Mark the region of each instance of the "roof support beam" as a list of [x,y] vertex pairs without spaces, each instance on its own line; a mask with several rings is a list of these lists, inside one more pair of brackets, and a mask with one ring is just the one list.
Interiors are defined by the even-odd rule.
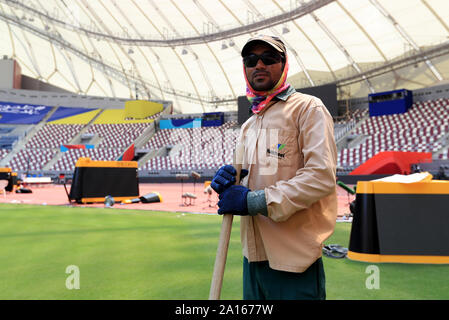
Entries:
[[[293,24],[309,42],[317,52],[327,67],[332,76],[334,80],[337,80],[337,78],[329,63],[325,57],[323,53],[317,46],[314,41],[310,38],[306,32],[304,32],[297,22],[298,21],[293,20],[292,22]],[[281,11],[285,12],[285,11],[282,6],[279,5],[276,0],[272,0],[272,1]]]
[[449,41],[426,50],[422,50],[418,53],[399,59],[395,60],[391,60],[383,65],[364,71],[363,74],[358,74],[343,78],[341,78],[337,81],[333,82],[340,86],[343,86],[359,82],[362,80],[362,76],[369,78],[373,78],[392,71],[393,70],[398,70],[417,63],[424,62],[428,59],[433,58],[439,57],[445,55],[449,55]]
[[[374,88],[368,79],[364,76],[362,71],[358,65],[346,49],[330,30],[327,27],[319,18],[317,18],[319,17],[312,12],[310,14],[315,21],[340,50],[345,56],[348,61],[358,74],[360,74],[362,78],[366,83],[371,93],[372,93],[376,92]],[[299,1],[304,2],[304,0]]]
[[[421,52],[420,48],[406,32],[402,27],[388,12],[385,8],[383,8],[377,0],[369,0],[377,10],[386,17],[387,20],[395,27],[398,32],[406,42],[410,44],[417,52]],[[444,79],[436,68],[428,58],[424,56],[424,60],[426,64],[437,80],[440,81]]]
[[[127,80],[123,70],[117,68],[113,65],[97,59],[89,55],[82,50],[75,47],[70,43],[63,39],[63,38],[48,31],[46,32],[26,22],[21,19],[2,12],[0,12],[0,20],[3,20],[12,25],[16,25],[22,29],[32,33],[42,39],[53,42],[53,44],[64,48],[77,56],[84,61],[88,62],[90,61],[95,68],[100,70],[110,77],[119,81],[126,82]],[[188,101],[214,105],[218,102],[223,105],[230,104],[235,104],[236,99],[228,99],[208,100],[208,97],[199,96],[195,96],[188,92],[172,89],[174,88],[165,88],[164,91],[168,94]],[[159,89],[158,86],[144,79],[145,83],[155,89]]]
[[426,0],[421,0],[421,1],[428,9],[433,15],[440,23],[445,29],[449,34],[449,27],[444,21],[437,13],[428,3]]
[[172,47],[206,43],[216,41],[226,40],[226,39],[258,31],[291,21],[297,19],[331,3],[337,0],[312,0],[290,11],[271,17],[236,27],[225,30],[221,30],[217,32],[197,35],[186,37],[181,37],[177,35],[173,36],[167,36],[161,39],[118,37],[111,34],[107,34],[81,26],[76,26],[52,17],[45,12],[36,9],[17,0],[0,0],[0,1],[19,8],[24,11],[30,12],[35,15],[45,15],[48,19],[52,19],[54,23],[57,23],[71,30],[77,30],[93,37],[106,40],[119,42],[125,44],[137,46],[149,46]]

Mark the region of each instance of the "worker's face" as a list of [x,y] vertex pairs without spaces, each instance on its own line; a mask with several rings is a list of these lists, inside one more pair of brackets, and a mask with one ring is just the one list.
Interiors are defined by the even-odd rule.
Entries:
[[[260,44],[255,44],[250,50],[248,56],[252,54],[261,56],[260,55],[264,54],[270,56],[272,55],[275,60],[271,60],[271,62],[276,61],[275,63],[265,65],[262,59],[258,59],[256,65],[252,67],[245,66],[246,75],[249,83],[254,90],[259,91],[268,91],[274,87],[277,83],[281,77],[284,65],[280,59],[279,53],[268,45]],[[279,60],[274,58],[279,57]]]

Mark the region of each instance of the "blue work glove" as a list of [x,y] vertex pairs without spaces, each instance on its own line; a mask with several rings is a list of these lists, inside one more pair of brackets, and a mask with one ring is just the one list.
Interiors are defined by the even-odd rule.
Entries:
[[[225,165],[220,168],[216,173],[214,177],[211,182],[211,188],[219,194],[220,194],[231,185],[235,184],[236,180],[236,170],[233,166],[229,165]],[[248,170],[242,168],[240,176],[240,181],[248,174]]]
[[233,166],[229,165],[225,165],[220,168],[216,173],[214,177],[211,182],[211,188],[219,194],[220,194],[226,189],[232,185],[235,184],[236,180],[236,170]]
[[247,198],[248,192],[251,191],[247,188],[239,185],[232,185],[223,191],[219,196],[220,201],[218,203],[219,209],[218,214],[232,213],[230,214],[245,216],[243,215],[248,215]]

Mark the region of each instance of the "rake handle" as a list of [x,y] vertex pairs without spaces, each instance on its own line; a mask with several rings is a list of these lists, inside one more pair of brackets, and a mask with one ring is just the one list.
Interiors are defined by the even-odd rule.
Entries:
[[233,214],[224,214],[222,224],[219,241],[213,273],[211,286],[209,296],[209,300],[219,300],[221,292],[225,267],[226,263],[231,231],[233,219]]
[[[221,229],[217,251],[214,268],[211,285],[209,296],[209,300],[219,300],[220,298],[223,280],[224,273],[227,257],[232,226],[233,220],[233,214],[224,214]],[[235,152],[233,165],[237,172],[236,177],[236,185],[240,180],[240,173],[242,166],[244,148],[242,145],[238,145]]]

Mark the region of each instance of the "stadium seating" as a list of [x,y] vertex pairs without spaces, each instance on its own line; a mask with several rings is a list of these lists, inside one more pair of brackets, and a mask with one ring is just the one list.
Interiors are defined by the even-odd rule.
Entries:
[[[439,99],[415,103],[407,113],[373,117],[368,117],[368,109],[358,109],[352,113],[350,119],[336,121],[334,135],[337,140],[347,134],[366,137],[359,145],[353,148],[343,148],[338,153],[338,166],[346,170],[354,168],[381,151],[407,151],[439,153],[438,159],[449,159],[449,148],[442,150],[444,143],[440,140],[449,133],[449,99]],[[235,143],[239,133],[236,122],[230,121],[218,127],[184,128],[159,130],[141,149],[156,150],[167,147],[168,155],[155,157],[146,163],[138,170],[163,171],[215,169],[225,164],[231,164]],[[86,128],[85,134],[93,134],[101,138],[101,142],[92,149],[70,149],[61,156],[50,169],[57,171],[73,171],[78,157],[89,157],[94,160],[114,160],[147,129],[149,123],[95,123]],[[15,170],[41,170],[57,153],[62,144],[69,144],[80,131],[85,128],[86,124],[57,124],[47,123],[33,137],[18,154],[7,164]],[[2,147],[0,151],[1,160],[11,151]],[[155,114],[151,119],[157,118],[161,114]]]
[[98,146],[98,148],[123,148],[128,146],[133,143],[136,138],[139,137],[148,126],[148,123],[121,123],[117,124],[93,124],[87,131],[87,133],[98,134],[102,138],[102,142]]
[[356,148],[348,149],[346,148],[341,150],[338,156],[338,165],[341,167],[353,167],[362,163],[381,151],[396,151],[437,152],[444,146],[438,140],[449,132],[449,99],[439,99],[435,100],[415,103],[407,113],[373,117],[368,118],[358,128],[354,129],[352,133],[358,135],[364,135],[368,138]]
[[85,125],[69,124],[46,124],[43,128],[36,133],[33,137],[26,145],[26,149],[47,148],[59,148],[63,144],[68,144],[80,131]]
[[369,115],[369,110],[365,108],[366,109],[357,109],[344,116],[344,119],[339,119],[334,122],[334,137],[336,142],[338,141],[354,128],[356,125]]
[[115,160],[119,157],[123,150],[115,148],[98,148],[94,149],[71,149],[65,152],[62,156],[49,170],[62,171],[74,171],[76,162],[80,157],[88,157],[92,160],[106,160],[108,161]]
[[42,170],[45,165],[51,160],[56,153],[55,149],[31,148],[24,148],[14,156],[10,163],[10,167],[15,171]]
[[236,125],[236,122],[230,121],[219,127],[212,127],[173,129],[159,130],[156,135],[143,147],[149,149],[158,149],[165,146],[174,146],[169,156],[163,157],[156,157],[147,162],[141,169],[146,170],[190,170],[215,169],[225,164],[231,164],[236,140],[240,131],[231,129]]
[[347,122],[351,122],[355,121],[356,123],[365,118],[369,115],[369,110],[366,108],[362,109],[357,109],[351,112],[349,112],[348,119],[342,119],[335,122],[335,124],[346,124]]
[[448,160],[449,158],[449,148],[446,148],[443,152],[439,154],[438,159],[443,160]]
[[0,160],[6,157],[7,155],[10,151],[9,149],[0,149]]
[[25,146],[25,148],[18,152],[8,164],[15,170],[42,170],[45,165],[55,156],[62,144],[69,143],[73,138],[83,127],[83,125],[46,124],[43,128],[41,128]]
[[70,149],[64,153],[50,169],[50,170],[61,171],[74,171],[76,161],[81,157],[89,157],[93,160],[106,160],[108,161],[115,160],[123,153],[124,149],[134,142],[137,137],[139,137],[148,126],[148,123],[119,123],[115,124],[94,124],[87,130],[86,134],[96,134],[103,140],[93,149]]

